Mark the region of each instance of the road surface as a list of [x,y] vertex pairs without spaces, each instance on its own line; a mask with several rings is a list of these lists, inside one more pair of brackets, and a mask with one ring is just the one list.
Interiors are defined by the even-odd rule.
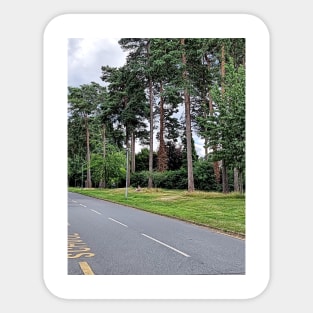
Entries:
[[245,274],[245,241],[215,232],[207,228],[165,217],[128,207],[74,193],[68,193],[68,275],[222,275]]

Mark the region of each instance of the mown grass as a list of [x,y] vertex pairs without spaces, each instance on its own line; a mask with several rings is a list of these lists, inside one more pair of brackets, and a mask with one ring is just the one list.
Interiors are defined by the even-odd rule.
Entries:
[[237,193],[223,194],[224,193],[204,192],[196,191],[192,193],[180,190],[146,189],[145,188],[138,192],[135,188],[128,188],[127,199],[125,198],[125,189],[91,189],[69,188],[69,191],[78,193],[100,199],[107,200],[162,215],[179,219],[212,228],[224,232],[236,235],[241,237],[245,237],[245,196]]

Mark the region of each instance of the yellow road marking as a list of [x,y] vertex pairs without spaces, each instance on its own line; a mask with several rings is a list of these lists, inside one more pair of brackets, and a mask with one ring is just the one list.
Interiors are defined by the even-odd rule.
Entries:
[[92,270],[88,264],[87,262],[79,262],[79,264],[81,268],[82,272],[83,270],[84,275],[94,275],[94,274]]
[[81,240],[79,234],[77,233],[73,233],[75,234],[68,234],[68,257],[69,259],[83,257],[81,256],[87,257],[91,257],[95,256],[95,254],[87,251],[90,251],[90,247],[89,249],[86,244]]

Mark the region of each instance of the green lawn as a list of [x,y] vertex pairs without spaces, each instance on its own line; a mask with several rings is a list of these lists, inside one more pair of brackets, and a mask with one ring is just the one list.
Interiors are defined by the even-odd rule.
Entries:
[[133,188],[128,188],[128,198],[125,197],[125,189],[91,189],[69,188],[69,191],[74,192],[93,197],[127,205],[128,206],[171,217],[176,218],[212,228],[224,232],[240,236],[245,238],[245,196],[237,193],[224,194],[220,193],[206,192],[196,191],[192,193],[180,190],[148,189],[143,188],[139,193]]

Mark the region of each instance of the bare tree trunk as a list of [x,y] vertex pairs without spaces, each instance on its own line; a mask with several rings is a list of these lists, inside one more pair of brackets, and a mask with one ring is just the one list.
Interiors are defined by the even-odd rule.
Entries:
[[91,178],[90,161],[90,154],[89,137],[90,137],[88,125],[88,118],[85,114],[85,118],[86,136],[86,143],[87,153],[86,157],[87,167],[87,177],[85,186],[86,188],[90,188],[92,187]]
[[[220,173],[218,161],[214,161],[213,166],[215,177],[215,179],[218,185],[220,182]],[[213,107],[213,103],[212,98],[210,94],[210,92],[208,92],[209,100],[209,107],[210,115],[213,116],[214,112]],[[213,152],[216,152],[217,150],[216,146],[213,146]]]
[[[186,128],[187,153],[187,160],[188,182],[188,191],[193,193],[194,189],[193,165],[192,159],[192,155],[191,126],[190,105],[190,96],[186,85],[188,77],[188,75],[187,70],[185,69],[183,73],[183,79],[185,84],[184,91],[185,110]],[[182,62],[186,68],[187,60],[186,59],[186,55],[184,50],[185,40],[183,37],[181,40],[181,44],[183,49],[182,58]]]
[[[220,182],[220,173],[218,161],[214,161],[213,166],[215,177],[215,179],[218,185]],[[214,112],[213,105],[212,97],[211,96],[210,89],[208,89],[209,106],[209,110],[210,116],[213,116]],[[208,67],[208,71],[210,72],[210,61],[207,55],[205,55],[205,59],[207,63]],[[216,152],[216,146],[213,146],[213,152]]]
[[[150,141],[149,160],[149,173],[148,184],[148,188],[152,188],[153,186],[153,182],[152,178],[153,172],[153,128],[153,100],[152,85],[152,81],[150,76],[149,78],[149,94],[150,114]],[[147,54],[148,60],[149,62],[150,45],[150,41],[148,41],[147,48]]]
[[[102,134],[103,150],[103,158],[105,161],[106,155],[106,128],[105,124],[102,124]],[[103,181],[102,179],[99,183],[99,187],[101,188],[105,188],[106,187],[105,176],[105,168],[104,170],[104,174]]]
[[103,157],[105,160],[106,154],[106,127],[104,123],[102,126],[102,133],[103,149]]
[[135,173],[135,136],[133,131],[131,134],[131,172],[134,173]]
[[243,187],[243,175],[242,170],[240,170],[239,177],[239,181],[240,193],[243,193],[244,192]]
[[[125,139],[127,160],[126,159],[127,165],[127,177],[126,186],[129,187],[130,185],[130,173],[131,169],[130,162],[131,156],[132,150],[131,152],[130,142],[132,139],[132,135],[133,131],[131,131],[132,127],[131,128],[128,121],[125,126]],[[126,110],[128,103],[128,98],[126,95],[123,100],[124,100],[124,107]]]
[[185,112],[186,118],[186,130],[187,150],[187,159],[188,179],[188,191],[193,193],[194,189],[194,183],[193,170],[192,153],[191,132],[191,128],[190,107],[190,100],[188,92],[185,91],[185,108],[186,114]]
[[224,95],[225,89],[225,85],[224,81],[225,75],[225,49],[224,45],[222,45],[221,58],[221,75],[222,79],[221,86],[221,91],[222,95]]
[[[158,154],[158,171],[160,172],[165,172],[163,171],[167,170],[167,155],[164,138],[164,100],[162,96],[160,98],[160,123],[159,142],[160,142]],[[162,83],[160,83],[160,92],[162,95],[163,90]]]
[[223,193],[229,193],[228,174],[227,171],[227,166],[225,160],[222,160],[222,179]]
[[234,192],[238,192],[240,191],[239,180],[239,172],[238,168],[234,168]]
[[130,145],[129,140],[129,136],[127,128],[126,130],[126,150],[127,150],[126,154],[127,156],[126,160],[127,164],[126,163],[127,176],[126,174],[127,178],[126,184],[128,188],[130,185],[130,158],[129,156],[131,153]]
[[[224,81],[225,75],[225,49],[224,45],[222,45],[221,58],[221,76],[222,80],[221,81],[221,92],[223,98],[225,91],[225,85]],[[227,170],[227,165],[225,161],[226,160],[222,160],[222,178],[223,182],[222,183],[223,187],[223,191],[224,193],[228,193],[229,191],[228,179]]]

